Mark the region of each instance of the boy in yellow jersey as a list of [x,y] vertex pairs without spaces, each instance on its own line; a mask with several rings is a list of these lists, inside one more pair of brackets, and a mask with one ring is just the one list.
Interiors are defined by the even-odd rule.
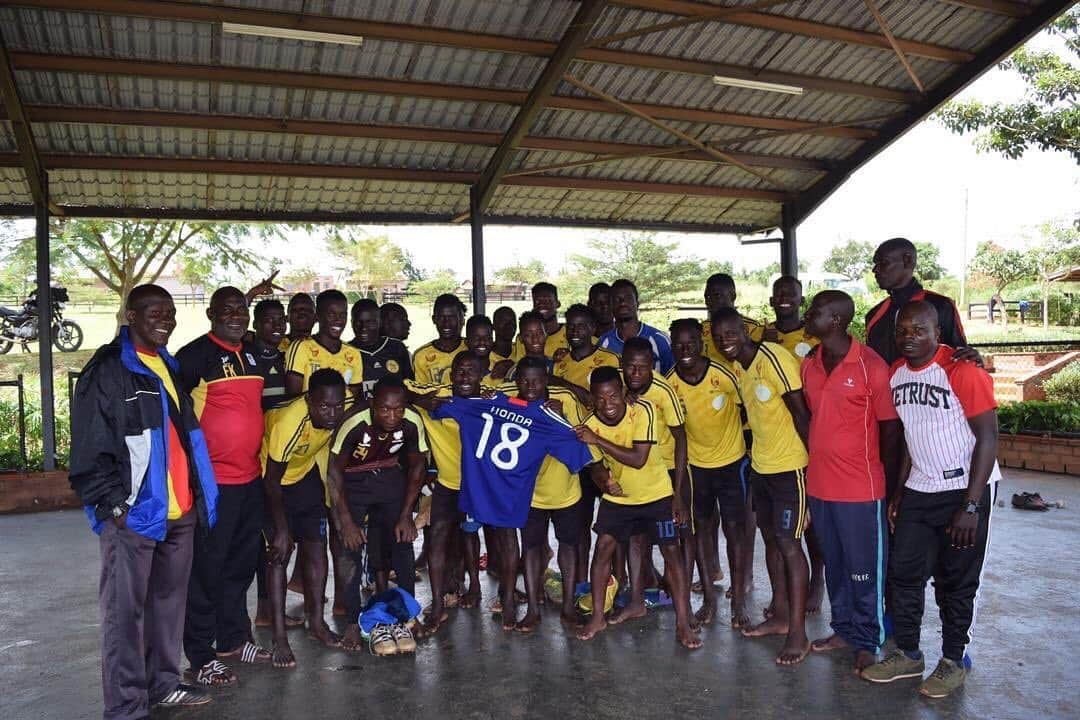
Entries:
[[[684,407],[691,494],[691,519],[699,574],[708,578],[706,563],[707,521],[719,510],[726,542],[729,570],[732,580],[731,625],[737,628],[750,624],[745,607],[745,530],[747,499],[745,445],[742,427],[741,404],[737,376],[727,367],[711,361],[703,355],[700,321],[693,319],[680,319],[673,322],[670,329],[676,365],[666,378]],[[709,624],[716,617],[718,593],[711,582],[703,582],[704,603],[695,616],[700,623]]]
[[438,631],[448,618],[443,597],[448,588],[448,559],[451,541],[464,543],[465,568],[469,576],[469,588],[459,601],[462,608],[476,607],[480,601],[479,570],[479,536],[476,532],[462,533],[459,529],[465,518],[458,505],[461,482],[461,443],[459,425],[452,419],[434,421],[422,406],[430,401],[430,396],[476,397],[480,394],[483,365],[481,359],[471,351],[463,351],[453,359],[449,376],[450,386],[420,385],[406,381],[406,386],[420,395],[413,397],[414,404],[419,408],[429,447],[438,470],[432,500],[430,525],[427,530],[428,567],[432,598],[430,612],[417,634],[424,638]]
[[510,359],[513,355],[515,335],[517,331],[517,317],[515,311],[507,306],[501,306],[494,311],[492,319],[494,339],[493,353],[502,358]]
[[[339,372],[352,393],[358,397],[363,397],[363,359],[360,350],[342,341],[341,337],[349,319],[348,301],[343,292],[332,289],[320,292],[315,301],[315,316],[319,326],[316,334],[291,343],[286,353],[285,391],[287,396],[294,397],[307,391],[310,376],[320,368],[330,368]],[[335,528],[331,527],[329,542],[333,563],[335,586],[333,613],[340,616],[345,612],[344,589],[348,580],[344,552]],[[305,556],[301,555],[295,565],[290,588],[310,595],[302,582]]]
[[[704,298],[708,316],[711,318],[712,314],[722,308],[734,308],[737,297],[737,292],[734,280],[731,276],[725,273],[717,273],[712,275],[707,279],[704,293]],[[709,359],[723,364],[727,362],[723,354],[717,349],[711,334],[711,322],[707,319],[702,325],[702,336],[706,355]],[[747,334],[753,342],[760,342],[763,336],[764,327],[760,322],[748,317],[743,317],[744,323]]]
[[[565,327],[558,322],[557,312],[560,305],[556,286],[548,282],[539,282],[532,287],[531,292],[533,307],[533,312],[538,313],[542,321],[545,336],[544,355],[549,358],[553,358],[558,350],[568,347]],[[512,359],[516,361],[527,355],[520,333],[515,344]]]
[[763,339],[780,344],[799,359],[805,358],[812,348],[821,341],[807,333],[803,323],[801,306],[803,302],[802,285],[797,278],[790,276],[781,276],[773,283],[772,292],[769,302],[775,313],[775,321],[765,324]]
[[[802,287],[799,280],[791,276],[780,276],[773,284],[770,302],[777,319],[765,326],[764,339],[781,345],[790,352],[800,361],[810,353],[811,349],[820,343],[819,339],[807,333],[803,322],[801,308],[803,302]],[[820,613],[825,591],[824,558],[815,530],[812,525],[805,533],[805,540],[810,563],[811,577],[807,602],[807,614]]]
[[[679,526],[686,570],[690,571],[692,539],[689,534],[687,504],[688,500],[686,479],[687,465],[685,425],[685,414],[680,400],[659,372],[654,372],[655,352],[650,342],[642,337],[632,337],[625,341],[621,358],[622,377],[631,400],[643,399],[655,409],[657,443],[653,451],[658,455],[671,477],[675,492],[673,503]],[[629,553],[630,584],[635,587],[655,587],[658,574],[653,564],[651,546],[643,543],[643,535],[635,533],[630,542]],[[639,608],[633,601],[623,611],[630,617],[642,617],[646,611],[643,603]],[[644,577],[637,578],[634,573],[644,571]],[[617,556],[617,566],[620,572],[623,567]]]
[[287,306],[288,334],[282,339],[279,345],[279,350],[286,352],[291,344],[310,337],[316,318],[314,300],[306,293],[298,293],[291,297]]
[[309,379],[312,373],[321,368],[331,368],[340,373],[348,386],[358,393],[362,393],[363,367],[362,357],[358,349],[342,342],[341,335],[349,321],[348,302],[344,293],[332,289],[321,292],[316,298],[315,313],[319,328],[315,334],[290,344],[286,357],[286,395],[295,396],[307,391]]
[[413,366],[416,382],[421,385],[430,384],[443,384],[447,382],[451,365],[455,356],[467,348],[461,335],[464,322],[465,306],[454,294],[442,294],[435,299],[432,318],[438,335],[436,339],[420,347],[413,355]]
[[[596,368],[605,366],[616,368],[620,367],[620,356],[598,345],[597,324],[594,312],[588,305],[574,304],[566,311],[565,318],[566,333],[569,350],[560,354],[554,365],[553,375],[570,384],[568,388],[574,393],[580,403],[588,404],[592,401],[588,391],[590,375]],[[584,468],[579,475],[582,493],[581,506],[581,538],[576,548],[577,555],[574,582],[583,582],[588,580],[588,560],[591,543],[591,526],[600,490],[589,476],[589,468]],[[611,315],[608,293],[610,287],[605,284],[597,284],[604,286],[600,290],[609,320]],[[594,296],[590,288],[590,300]]]
[[331,368],[322,368],[311,374],[306,394],[268,413],[261,454],[263,464],[268,526],[266,531],[269,568],[270,602],[273,619],[273,663],[275,667],[295,667],[296,662],[287,639],[285,613],[285,572],[295,539],[303,558],[304,584],[308,590],[305,599],[309,634],[331,647],[337,647],[341,640],[327,625],[323,616],[327,567],[326,546],[327,512],[323,470],[332,433],[344,415],[346,386],[341,374]]
[[[580,534],[582,493],[579,478],[553,456],[546,456],[538,473],[527,523],[522,533],[524,549],[525,583],[528,606],[525,616],[515,624],[515,630],[524,633],[532,632],[540,624],[539,601],[543,586],[545,555],[548,545],[548,523],[553,524],[558,545],[558,566],[563,579],[561,617],[563,624],[575,624],[574,595],[578,546],[582,539]],[[528,402],[545,399],[558,402],[556,408],[573,426],[579,426],[587,414],[572,392],[565,388],[549,387],[546,367],[541,358],[526,358],[520,362],[516,380],[517,397]]]
[[773,615],[760,625],[742,629],[745,636],[786,635],[786,640],[776,659],[778,665],[792,665],[802,661],[810,650],[805,630],[805,614],[809,571],[800,541],[809,519],[806,512],[805,469],[808,463],[807,442],[809,427],[809,412],[803,395],[798,361],[779,345],[770,342],[755,343],[748,337],[741,317],[734,308],[723,308],[712,316],[713,332],[719,348],[734,368],[753,438],[751,457],[753,504],[765,544],[773,592]]
[[[677,518],[674,511],[672,483],[663,461],[655,452],[657,421],[654,408],[646,401],[628,401],[620,373],[614,368],[602,367],[593,372],[590,387],[595,412],[576,428],[579,440],[600,449],[604,461],[593,465],[593,479],[605,490],[594,527],[598,537],[591,567],[591,585],[594,611],[588,623],[577,631],[578,639],[589,640],[608,626],[603,612],[613,553],[617,544],[628,542],[632,533],[644,531],[650,544],[659,544],[665,565],[665,577],[675,607],[678,642],[690,649],[701,647],[701,640],[692,626],[688,582],[678,548]],[[643,604],[644,587],[633,587],[634,603]],[[615,624],[626,618],[617,614],[610,621]]]

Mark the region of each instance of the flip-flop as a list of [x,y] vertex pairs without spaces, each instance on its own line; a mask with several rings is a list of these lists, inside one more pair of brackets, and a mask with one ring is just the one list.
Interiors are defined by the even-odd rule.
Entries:
[[219,660],[212,660],[201,667],[197,670],[189,668],[185,673],[186,677],[195,683],[206,686],[215,687],[222,687],[234,685],[238,682],[238,678],[227,665]]
[[264,663],[268,663],[272,661],[272,653],[267,649],[249,641],[247,641],[235,650],[225,653],[217,652],[217,658],[222,660],[227,659],[234,659],[247,664]]

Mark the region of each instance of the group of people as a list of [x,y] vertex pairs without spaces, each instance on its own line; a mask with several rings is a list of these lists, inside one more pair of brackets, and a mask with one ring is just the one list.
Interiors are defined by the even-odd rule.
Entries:
[[[784,636],[776,663],[796,665],[811,652],[849,651],[860,677],[878,683],[924,676],[920,639],[926,581],[932,577],[943,627],[942,658],[919,690],[940,698],[961,687],[996,490],[996,414],[991,381],[966,340],[953,302],[918,285],[913,243],[896,237],[877,248],[872,271],[888,296],[867,315],[865,344],[848,333],[856,310],[852,298],[836,289],[817,293],[806,308],[799,280],[782,275],[772,287],[773,319],[763,324],[739,314],[734,279],[714,274],[703,289],[709,319],[678,318],[666,332],[641,322],[636,285],[628,278],[592,285],[586,302],[562,309],[556,286],[542,281],[532,288],[533,309],[518,316],[507,306],[472,318],[454,294],[435,299],[432,318],[438,336],[410,353],[408,312],[398,303],[349,302],[338,290],[249,304],[274,289],[271,278],[250,291],[220,287],[208,303],[208,332],[171,355],[165,348],[177,323],[172,298],[158,285],[137,286],[126,299],[126,327],[84,367],[73,397],[70,478],[100,539],[104,718],[145,718],[151,706],[196,705],[211,700],[206,688],[236,683],[235,662],[295,667],[287,630],[300,625],[326,646],[385,654],[410,651],[442,628],[452,609],[480,606],[482,558],[500,587],[492,607],[507,632],[532,633],[541,625],[545,570],[554,555],[561,577],[560,618],[582,641],[646,613],[646,588],[661,586],[673,605],[678,643],[701,648],[700,628],[720,617],[720,534],[724,537],[730,581],[729,623],[747,637]],[[425,567],[432,601],[418,620],[360,627],[367,593],[412,592]],[[755,530],[761,533],[772,596],[760,623],[750,620]],[[810,642],[804,616],[819,609],[827,587],[833,635]],[[341,636],[325,621],[329,547],[335,581],[332,614],[344,618]],[[305,618],[287,615],[286,587],[303,590]],[[592,611],[583,616],[574,588],[588,580]],[[258,645],[252,627],[271,627],[271,648]],[[257,578],[257,617],[249,618],[247,594]],[[626,591],[618,609],[608,610],[612,585]],[[897,649],[880,656],[890,631]],[[421,558],[412,550],[422,529]],[[181,672],[181,648],[191,667]],[[286,573],[295,548],[293,580]]]

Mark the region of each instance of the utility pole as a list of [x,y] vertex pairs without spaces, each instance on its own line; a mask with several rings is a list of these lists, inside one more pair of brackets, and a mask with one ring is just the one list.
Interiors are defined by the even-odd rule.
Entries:
[[959,305],[961,310],[966,309],[966,280],[968,257],[968,218],[969,196],[969,188],[964,188],[964,208],[963,221],[962,244],[962,262],[960,278],[960,290]]

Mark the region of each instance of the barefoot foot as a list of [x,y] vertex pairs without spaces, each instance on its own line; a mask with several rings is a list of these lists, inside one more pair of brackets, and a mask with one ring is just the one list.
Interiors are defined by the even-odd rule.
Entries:
[[697,649],[702,646],[702,642],[696,631],[687,626],[679,626],[677,629],[677,638],[680,643],[688,649]]
[[364,647],[364,642],[361,634],[360,627],[356,624],[349,624],[341,640],[341,645],[342,649],[351,652],[361,651]]
[[583,626],[577,631],[576,636],[579,640],[587,641],[592,639],[600,632],[606,629],[608,623],[601,615],[599,619],[593,618],[587,624]]
[[613,614],[610,620],[610,624],[619,624],[634,619],[644,617],[647,613],[647,609],[643,603],[639,604],[632,602],[620,611]]
[[697,622],[703,625],[708,625],[712,623],[716,616],[716,604],[714,603],[705,602],[694,615]]
[[788,632],[788,623],[784,620],[779,620],[775,618],[771,618],[757,625],[743,628],[742,633],[745,637],[762,637],[774,635],[786,635]]
[[776,664],[784,666],[789,666],[797,664],[803,661],[810,651],[810,642],[805,636],[801,638],[792,638],[789,636],[787,640],[776,657]]
[[848,644],[839,634],[834,634],[830,636],[813,641],[810,648],[814,652],[827,652],[840,649],[849,648]]
[[523,634],[528,634],[534,632],[539,626],[541,622],[541,616],[537,613],[527,612],[525,616],[514,625],[513,629]]

